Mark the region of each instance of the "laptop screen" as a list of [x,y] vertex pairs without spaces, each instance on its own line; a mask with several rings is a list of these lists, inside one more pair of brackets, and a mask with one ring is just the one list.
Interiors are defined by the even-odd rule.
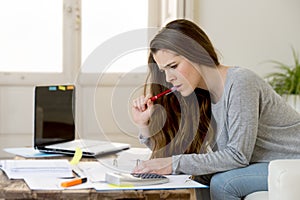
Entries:
[[74,140],[75,138],[74,109],[75,110],[75,85],[54,85],[52,86],[35,86],[34,125],[34,147],[42,147],[46,145]]

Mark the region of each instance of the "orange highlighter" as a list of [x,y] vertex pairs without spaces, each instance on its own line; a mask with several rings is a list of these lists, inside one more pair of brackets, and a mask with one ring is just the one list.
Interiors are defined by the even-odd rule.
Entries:
[[63,182],[61,184],[62,187],[68,187],[80,184],[87,182],[87,178],[77,178],[69,181]]

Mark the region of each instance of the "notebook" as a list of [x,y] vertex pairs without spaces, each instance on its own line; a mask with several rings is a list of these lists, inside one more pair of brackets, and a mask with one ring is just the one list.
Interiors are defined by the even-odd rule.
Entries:
[[120,151],[130,148],[129,144],[95,140],[83,139],[75,139],[75,96],[75,85],[51,85],[49,86],[36,86],[34,93],[34,148],[42,152],[49,153],[58,153],[62,154],[73,155],[77,147],[81,148],[84,157],[92,157]]

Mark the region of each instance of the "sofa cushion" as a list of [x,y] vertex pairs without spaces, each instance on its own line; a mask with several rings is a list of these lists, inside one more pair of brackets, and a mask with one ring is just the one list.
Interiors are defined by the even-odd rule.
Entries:
[[269,194],[271,200],[281,200],[285,199],[290,200],[299,200],[300,198],[300,190],[299,186],[300,180],[300,159],[292,159],[288,160],[275,160],[270,162],[269,168],[269,172],[268,189],[270,193]]
[[266,200],[270,199],[268,197],[268,191],[257,191],[259,192],[255,192],[250,194],[246,196],[244,200]]

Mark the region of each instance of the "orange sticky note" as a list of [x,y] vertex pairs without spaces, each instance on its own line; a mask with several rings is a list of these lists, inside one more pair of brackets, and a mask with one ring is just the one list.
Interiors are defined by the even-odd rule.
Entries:
[[67,90],[73,90],[74,88],[74,86],[70,85],[68,85],[67,88]]

